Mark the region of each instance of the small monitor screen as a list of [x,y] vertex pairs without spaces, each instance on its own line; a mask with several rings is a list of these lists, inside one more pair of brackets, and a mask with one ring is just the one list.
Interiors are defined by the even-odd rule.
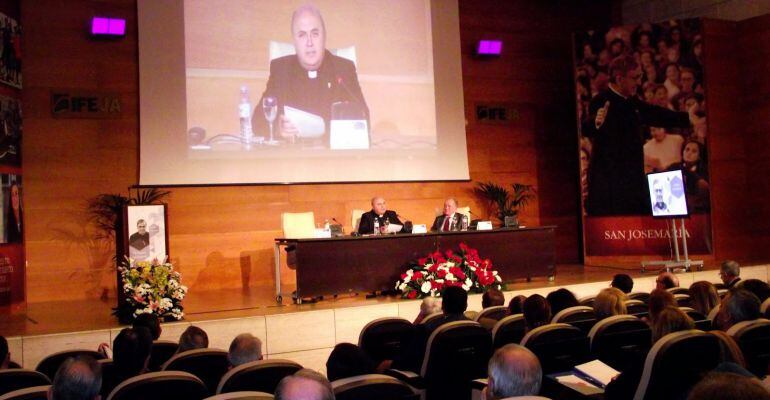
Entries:
[[681,170],[670,171],[648,174],[647,176],[652,213],[652,217],[665,218],[672,218],[688,216],[688,211],[683,176]]

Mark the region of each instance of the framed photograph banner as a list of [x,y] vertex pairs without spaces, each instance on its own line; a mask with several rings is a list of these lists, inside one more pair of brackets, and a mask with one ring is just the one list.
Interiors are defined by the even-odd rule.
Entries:
[[154,259],[163,262],[168,255],[168,237],[166,204],[159,205],[146,205],[126,206],[124,210],[124,246],[128,257],[136,261],[150,261]]

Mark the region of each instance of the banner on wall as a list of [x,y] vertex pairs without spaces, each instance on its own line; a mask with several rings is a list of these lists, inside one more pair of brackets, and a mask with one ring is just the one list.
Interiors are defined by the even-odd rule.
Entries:
[[689,249],[692,254],[711,254],[710,199],[710,185],[708,165],[701,22],[698,18],[654,24],[631,25],[575,34],[575,67],[580,164],[581,196],[585,256],[670,255],[670,242],[665,220],[654,220],[651,216],[651,204],[645,174],[679,169],[683,171],[686,195],[691,217],[686,223]]

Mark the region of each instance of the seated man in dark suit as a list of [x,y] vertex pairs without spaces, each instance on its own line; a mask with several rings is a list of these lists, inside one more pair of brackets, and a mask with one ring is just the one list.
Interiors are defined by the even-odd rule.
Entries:
[[[304,5],[295,10],[292,16],[291,29],[296,55],[289,55],[272,60],[270,66],[270,75],[262,99],[269,96],[277,99],[278,113],[276,123],[280,136],[290,139],[297,138],[300,133],[296,121],[292,121],[285,113],[284,106],[288,106],[322,117],[325,125],[324,134],[320,137],[321,145],[328,147],[330,122],[332,118],[332,105],[338,103],[350,115],[338,116],[347,119],[369,120],[369,111],[365,101],[357,77],[356,68],[352,61],[334,55],[326,49],[326,32],[325,24],[319,10],[311,5]],[[254,131],[257,136],[261,136],[268,131],[261,100],[253,113],[252,122]]]
[[392,210],[387,210],[385,199],[381,197],[375,197],[371,199],[372,210],[363,214],[362,214],[358,229],[358,234],[370,234],[374,233],[375,220],[377,221],[380,228],[380,232],[384,232],[386,223],[398,224],[403,226],[403,224],[398,217],[398,214]]
[[453,198],[449,198],[444,201],[443,214],[437,217],[436,217],[430,231],[458,231],[467,229],[468,225],[468,218],[465,214],[457,213],[457,201]]

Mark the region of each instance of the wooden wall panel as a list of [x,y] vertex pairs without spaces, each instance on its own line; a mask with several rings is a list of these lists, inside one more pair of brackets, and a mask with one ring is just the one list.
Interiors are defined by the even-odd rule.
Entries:
[[[470,182],[335,184],[173,188],[169,201],[170,253],[193,291],[272,283],[272,238],[280,235],[280,212],[314,210],[318,221],[331,216],[348,226],[353,208],[368,209],[371,196],[384,194],[391,208],[419,223],[430,224],[446,196],[454,196],[481,216],[487,213],[471,194],[475,182],[490,180],[507,185],[513,182],[533,183],[538,189],[538,197],[520,217],[526,225],[557,224],[558,262],[579,261],[578,199],[571,38],[572,31],[610,25],[610,1],[580,1],[568,2],[460,0],[460,17]],[[114,297],[114,271],[110,266],[111,246],[93,239],[94,231],[84,215],[85,201],[100,193],[124,193],[138,178],[138,113],[136,9],[135,0],[72,1],[30,0],[22,2],[22,23],[25,28],[24,46],[25,174],[25,200],[27,222],[28,298],[30,302],[100,297],[106,293]],[[106,120],[55,120],[50,115],[50,90],[58,88],[95,89],[118,92],[124,105],[122,118]],[[118,41],[89,41],[84,29],[90,16],[106,11],[128,18],[128,36]],[[521,120],[509,126],[476,125],[472,113],[476,102],[509,102],[525,109]],[[473,46],[479,38],[502,38],[505,42],[503,57],[496,60],[479,60],[473,57]],[[291,281],[291,272],[282,276]]]

